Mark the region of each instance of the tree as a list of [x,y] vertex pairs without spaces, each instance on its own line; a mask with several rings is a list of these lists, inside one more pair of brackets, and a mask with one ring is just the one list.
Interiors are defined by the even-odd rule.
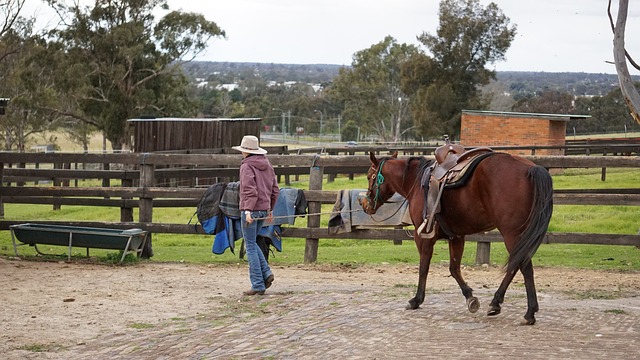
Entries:
[[412,57],[403,67],[403,88],[411,97],[413,119],[420,135],[432,137],[447,133],[454,136],[459,133],[461,109],[483,109],[490,101],[482,97],[480,87],[487,84],[496,77],[495,72],[485,68],[486,64],[502,60],[516,33],[516,25],[510,26],[510,19],[504,15],[495,3],[489,3],[486,7],[482,7],[478,0],[442,0],[440,4],[437,35],[424,33],[417,38],[429,51],[432,57],[423,52]]
[[20,38],[19,34],[23,34],[25,29],[31,30],[31,26],[30,22],[25,20],[20,14],[24,5],[26,0],[5,0],[0,3],[0,63],[9,56],[18,52],[21,46],[21,42],[15,40]]
[[569,114],[573,109],[573,103],[574,97],[570,94],[566,92],[562,92],[555,90],[550,90],[548,89],[535,96],[525,97],[516,102],[511,110],[518,112],[536,113],[559,114]]
[[170,11],[157,22],[154,15],[160,10],[168,11],[166,0],[95,0],[93,7],[84,7],[78,2],[68,6],[63,0],[46,0],[49,4],[57,10],[65,27],[50,32],[52,54],[62,55],[55,75],[58,80],[58,92],[70,98],[75,108],[56,109],[59,113],[83,121],[103,131],[116,151],[128,145],[131,139],[126,119],[144,115],[161,116],[194,116],[197,112],[197,105],[188,96],[188,82],[179,65],[191,60],[206,48],[208,39],[218,36],[224,37],[226,33],[213,22],[207,20],[200,14]]
[[33,89],[32,85],[37,83],[39,87],[46,88],[49,83],[47,78],[41,76],[36,78],[29,76],[35,73],[42,73],[43,69],[39,67],[33,67],[30,59],[42,54],[42,45],[38,38],[33,35],[33,29],[34,19],[27,19],[19,15],[26,1],[23,0],[8,0],[0,3],[0,17],[2,21],[0,25],[0,97],[8,97],[12,99],[0,124],[0,129],[4,137],[4,150],[12,150],[25,151],[29,137],[55,127],[55,123],[48,113],[39,111],[34,105],[42,100]]
[[632,116],[639,125],[640,123],[640,94],[637,88],[635,87],[628,70],[627,60],[638,70],[640,70],[640,66],[635,62],[627,52],[625,48],[625,31],[628,8],[628,0],[619,0],[617,21],[616,19],[615,26],[611,14],[611,0],[609,0],[608,7],[608,13],[614,37],[614,54],[615,64],[618,76],[620,88],[625,101],[630,111]]
[[[614,89],[604,96],[584,97],[578,97],[575,102],[575,109],[572,113],[579,114],[587,114],[591,116],[590,118],[577,120],[570,120],[567,126],[568,131],[574,131],[577,133],[593,133],[616,132],[620,133],[624,131],[640,131],[640,124],[636,123],[626,107],[622,93],[620,89]],[[640,83],[636,83],[636,89],[640,88]]]
[[46,74],[46,69],[32,62],[31,59],[43,53],[43,47],[31,38],[23,40],[20,51],[7,58],[0,64],[0,68],[8,67],[2,82],[0,82],[0,93],[10,94],[11,101],[1,125],[5,138],[5,149],[24,152],[29,138],[33,135],[41,133],[47,130],[53,130],[57,125],[57,118],[49,112],[41,110],[41,106],[47,102],[46,89],[51,88],[52,82]]
[[355,123],[354,121],[350,120],[342,127],[341,132],[342,130],[341,137],[344,142],[345,141],[359,141],[359,128]]
[[354,54],[351,68],[342,68],[328,91],[331,98],[343,104],[344,108],[342,115],[344,119],[352,121],[378,135],[381,140],[397,142],[401,139],[402,134],[412,129],[411,120],[411,115],[408,110],[410,105],[410,99],[401,89],[401,68],[408,59],[417,54],[418,50],[414,45],[400,44],[391,36],[387,36],[383,41]]

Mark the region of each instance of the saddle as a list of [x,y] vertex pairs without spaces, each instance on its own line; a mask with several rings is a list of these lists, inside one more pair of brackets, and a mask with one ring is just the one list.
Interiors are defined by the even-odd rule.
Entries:
[[452,144],[449,139],[445,134],[445,144],[435,149],[435,157],[436,161],[424,175],[422,183],[425,193],[425,199],[423,212],[424,220],[417,230],[421,237],[428,238],[432,238],[435,234],[437,228],[435,216],[439,213],[441,208],[440,201],[442,194],[446,186],[458,183],[467,174],[468,170],[473,170],[476,163],[489,154],[494,152],[490,147],[482,147],[466,150],[462,145],[456,144]]

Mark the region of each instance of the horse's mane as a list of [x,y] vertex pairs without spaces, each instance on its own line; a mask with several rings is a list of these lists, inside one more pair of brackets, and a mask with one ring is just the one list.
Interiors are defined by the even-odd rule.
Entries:
[[[434,160],[430,160],[422,156],[412,156],[407,160],[403,177],[403,184],[407,175],[409,171],[412,161],[419,161],[417,170],[417,174],[423,174],[425,170],[433,164]],[[421,182],[421,176],[416,176],[416,182]]]

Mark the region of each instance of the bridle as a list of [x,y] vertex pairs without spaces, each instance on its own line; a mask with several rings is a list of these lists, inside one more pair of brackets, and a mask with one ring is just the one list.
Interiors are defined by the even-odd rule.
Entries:
[[[382,159],[379,163],[377,171],[375,178],[375,182],[371,189],[367,191],[366,198],[369,203],[373,203],[372,209],[375,213],[379,207],[377,201],[380,197],[380,186],[384,183],[385,179],[384,175],[382,173],[382,168],[386,159]],[[396,215],[398,211],[403,207],[401,205],[397,210],[386,219],[376,221],[385,221]],[[415,181],[408,193],[411,194],[419,182]],[[372,194],[375,189],[375,195],[372,200]],[[409,200],[405,197],[403,202],[407,202]],[[374,217],[370,215],[372,218]],[[381,203],[384,204],[384,202]]]
[[[372,210],[375,211],[378,209],[378,200],[380,197],[380,187],[384,182],[385,179],[382,173],[382,168],[386,160],[381,160],[378,166],[377,175],[376,173],[374,186],[369,189],[366,194],[368,202],[373,204]],[[371,195],[373,190],[375,185],[375,195],[372,200]]]

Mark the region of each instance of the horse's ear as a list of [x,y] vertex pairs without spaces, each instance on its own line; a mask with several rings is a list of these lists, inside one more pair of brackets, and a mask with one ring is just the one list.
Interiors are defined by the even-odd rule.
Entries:
[[378,164],[378,161],[375,156],[373,152],[371,150],[370,152],[370,157],[371,163],[375,166],[379,165]]
[[394,151],[394,153],[390,156],[393,158],[397,158],[398,154],[398,151]]

